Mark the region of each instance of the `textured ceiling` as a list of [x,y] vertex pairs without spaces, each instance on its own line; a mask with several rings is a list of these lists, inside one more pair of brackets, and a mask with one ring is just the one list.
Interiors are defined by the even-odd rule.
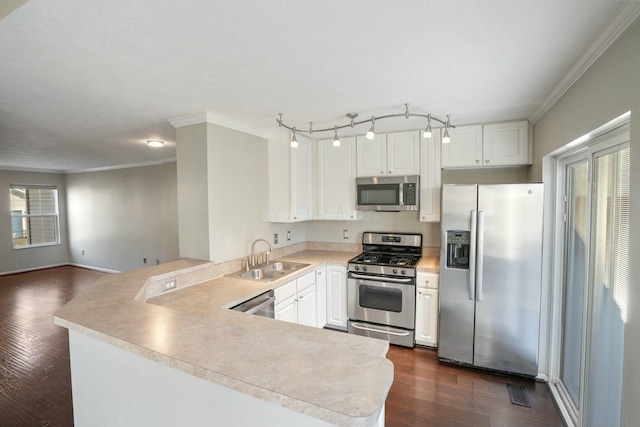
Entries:
[[[306,129],[311,120],[316,127],[344,124],[344,113],[357,111],[362,117],[403,112],[407,102],[412,112],[442,116],[450,113],[452,122],[458,124],[527,118],[531,119],[566,75],[628,2],[608,0],[403,0],[320,0],[197,0],[186,2],[163,0],[56,0],[31,0],[0,19],[0,168],[76,171],[155,162],[175,158],[175,131],[167,119],[207,112],[265,135],[277,130],[277,113],[284,113],[285,122]],[[376,123],[378,131],[423,127],[423,123],[399,120]],[[167,142],[164,148],[152,150],[143,143],[155,137]]]

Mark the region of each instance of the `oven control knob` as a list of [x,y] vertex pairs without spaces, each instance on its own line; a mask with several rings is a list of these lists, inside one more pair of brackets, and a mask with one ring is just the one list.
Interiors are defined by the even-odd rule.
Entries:
[[362,269],[363,271],[367,271],[367,267],[365,266],[363,266]]
[[361,270],[359,269],[361,268],[357,265],[353,268],[357,271]]
[[396,274],[398,273],[398,270],[397,269],[393,269],[393,273]]
[[405,275],[406,274],[406,270],[401,270],[401,274]]

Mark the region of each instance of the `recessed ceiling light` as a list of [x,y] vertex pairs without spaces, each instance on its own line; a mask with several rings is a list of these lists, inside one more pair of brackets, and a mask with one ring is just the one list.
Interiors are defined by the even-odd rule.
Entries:
[[164,146],[164,142],[163,141],[155,140],[148,140],[147,143],[148,146],[156,148],[162,147]]

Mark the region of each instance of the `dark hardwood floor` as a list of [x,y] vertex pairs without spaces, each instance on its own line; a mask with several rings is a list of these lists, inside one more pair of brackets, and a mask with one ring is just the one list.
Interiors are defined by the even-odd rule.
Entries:
[[95,282],[104,273],[68,266],[4,276],[0,276],[0,427],[64,427],[73,426],[68,340],[68,331],[52,323],[52,315],[56,310]]
[[[67,330],[52,324],[52,314],[69,300],[91,286],[103,273],[72,267],[60,267],[0,277],[0,427],[72,427],[73,423]],[[386,427],[420,426],[459,427],[564,426],[560,416],[544,383],[516,379],[438,363],[435,351],[421,348],[409,349],[392,346],[387,356],[395,364],[395,378],[386,405]],[[532,408],[527,408],[511,404],[506,386],[508,382],[526,387]]]
[[[439,363],[436,350],[423,348],[407,349],[395,346],[391,346],[387,356],[394,364],[395,379],[386,402],[386,427],[405,427],[409,426],[434,427],[563,427],[564,424],[545,383]],[[508,383],[524,387],[532,408],[512,404],[507,387]]]

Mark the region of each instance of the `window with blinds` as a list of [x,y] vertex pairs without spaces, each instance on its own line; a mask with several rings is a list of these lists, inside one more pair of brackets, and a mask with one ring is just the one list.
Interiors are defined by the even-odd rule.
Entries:
[[58,197],[57,188],[42,186],[30,186],[10,185],[10,192],[13,248],[59,244],[58,209]]

